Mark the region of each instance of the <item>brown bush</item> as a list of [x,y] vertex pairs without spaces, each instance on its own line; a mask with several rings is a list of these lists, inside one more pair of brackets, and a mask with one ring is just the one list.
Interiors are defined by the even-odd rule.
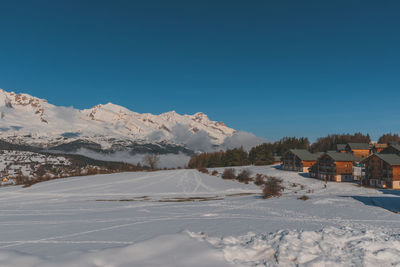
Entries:
[[219,174],[217,170],[214,170],[214,172],[213,170],[211,174],[214,176],[217,176]]
[[236,174],[234,173],[236,173],[235,169],[231,168],[226,168],[228,169],[225,169],[222,175],[222,178],[225,179],[234,179],[236,178]]
[[305,201],[309,199],[310,198],[306,195],[304,195],[300,197],[297,199]]
[[257,186],[261,186],[261,185],[265,184],[264,175],[257,173],[255,178],[255,182],[254,182]]
[[241,171],[236,178],[239,182],[243,182],[248,183],[251,179],[251,171],[246,169],[245,169]]
[[282,180],[274,177],[267,177],[267,179],[265,183],[263,191],[263,195],[264,199],[276,196],[277,197],[281,196],[281,192],[285,189],[284,188],[281,183],[282,183]]
[[208,174],[209,173],[208,169],[204,168],[198,168],[197,170],[202,173]]

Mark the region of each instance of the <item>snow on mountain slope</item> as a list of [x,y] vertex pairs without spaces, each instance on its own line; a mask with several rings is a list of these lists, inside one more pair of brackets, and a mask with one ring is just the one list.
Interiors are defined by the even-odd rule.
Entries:
[[85,140],[99,144],[105,149],[112,147],[114,143],[125,144],[132,142],[153,143],[167,142],[182,145],[187,145],[190,136],[199,133],[204,133],[213,145],[221,145],[226,138],[231,136],[237,131],[228,127],[224,123],[212,121],[204,113],[197,113],[193,115],[181,115],[173,111],[157,115],[147,113],[143,114],[137,113],[121,106],[110,103],[103,105],[98,105],[89,109],[80,110],[69,107],[60,107],[50,104],[46,100],[37,98],[26,94],[18,94],[0,89],[0,138],[13,143],[20,143],[40,146],[45,148],[77,140]]

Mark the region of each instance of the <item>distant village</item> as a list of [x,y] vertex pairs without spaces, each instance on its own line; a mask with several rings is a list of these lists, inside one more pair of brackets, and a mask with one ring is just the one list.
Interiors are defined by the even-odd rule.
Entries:
[[396,189],[400,189],[400,144],[358,143],[348,143],[346,144],[337,144],[337,150],[318,153],[312,153],[305,149],[290,149],[280,158],[282,169],[292,171],[307,173],[311,177],[327,181],[344,182],[349,182],[358,181],[363,185],[381,188]]

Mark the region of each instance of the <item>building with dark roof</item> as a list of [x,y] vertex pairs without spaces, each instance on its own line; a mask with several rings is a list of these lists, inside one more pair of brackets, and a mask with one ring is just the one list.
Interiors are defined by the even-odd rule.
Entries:
[[378,153],[382,152],[382,151],[388,147],[388,144],[384,144],[374,143],[371,148],[371,154]]
[[345,153],[346,151],[346,144],[337,144],[337,152]]
[[398,144],[390,144],[388,147],[383,149],[380,153],[381,154],[395,154],[400,155],[400,145]]
[[274,156],[274,164],[278,164],[281,163],[281,157],[279,156]]
[[354,181],[353,170],[353,163],[358,160],[350,153],[331,152],[327,152],[320,156],[315,164],[309,169],[310,176],[316,178],[327,181],[337,181],[335,182]]
[[377,154],[374,154],[367,158],[362,161],[365,165],[365,175],[364,184],[376,187],[385,188],[400,189],[400,157],[398,154],[381,153]]
[[292,149],[288,151],[287,151],[282,158],[282,168],[285,170],[295,171],[302,172],[308,172],[309,167],[311,167],[316,161],[318,157],[318,155],[312,153],[305,149]]
[[370,154],[370,144],[368,143],[348,143],[346,146],[346,152],[353,154],[354,157],[359,158],[365,158],[369,156]]

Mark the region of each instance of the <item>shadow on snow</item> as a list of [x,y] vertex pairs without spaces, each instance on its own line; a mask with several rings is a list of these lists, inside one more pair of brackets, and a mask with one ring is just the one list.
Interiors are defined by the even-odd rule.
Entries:
[[361,202],[366,205],[370,206],[374,206],[386,209],[392,212],[399,213],[400,213],[400,197],[390,196],[350,196],[354,199]]

